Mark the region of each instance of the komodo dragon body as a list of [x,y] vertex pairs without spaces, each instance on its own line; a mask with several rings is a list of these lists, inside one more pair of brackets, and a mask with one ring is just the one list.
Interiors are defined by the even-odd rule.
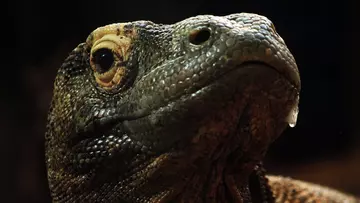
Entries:
[[171,25],[157,24],[147,21],[113,24],[99,28],[92,32],[86,41],[73,50],[58,71],[48,121],[46,137],[46,159],[50,190],[54,202],[132,202],[136,203],[197,202],[357,202],[355,197],[312,184],[275,176],[266,176],[261,162],[269,146],[289,124],[295,125],[300,87],[300,78],[295,60],[271,22],[265,17],[255,14],[241,13],[221,17],[206,15],[193,17]]

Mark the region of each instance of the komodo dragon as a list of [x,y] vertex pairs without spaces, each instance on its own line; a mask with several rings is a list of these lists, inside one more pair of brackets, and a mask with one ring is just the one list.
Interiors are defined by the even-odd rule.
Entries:
[[140,21],[113,24],[98,28],[90,34],[86,41],[73,50],[59,69],[55,81],[46,134],[46,159],[49,184],[53,202],[121,202],[148,203],[183,202],[188,203],[215,202],[220,203],[231,202],[360,202],[355,197],[317,185],[277,176],[266,175],[261,162],[269,146],[288,125],[293,126],[296,122],[300,88],[300,78],[295,60],[270,20],[260,15],[244,13],[219,17],[210,15],[195,16],[171,25],[156,24],[149,21]]

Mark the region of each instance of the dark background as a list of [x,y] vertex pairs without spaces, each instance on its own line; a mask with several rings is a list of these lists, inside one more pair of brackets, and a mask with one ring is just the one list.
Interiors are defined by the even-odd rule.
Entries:
[[1,160],[0,164],[1,198],[5,202],[49,202],[49,192],[47,188],[44,160],[43,138],[49,101],[52,94],[53,81],[58,67],[69,52],[79,43],[85,40],[88,34],[96,27],[111,23],[138,20],[149,20],[160,23],[173,23],[188,17],[200,14],[224,15],[240,12],[252,12],[264,15],[271,19],[297,60],[302,79],[302,87],[299,118],[296,128],[288,129],[271,148],[266,161],[266,165],[270,173],[289,175],[298,178],[328,185],[360,196],[360,159],[359,94],[359,43],[356,39],[360,36],[358,17],[357,13],[360,7],[349,1],[301,1],[241,0],[234,1],[226,0],[218,1],[200,0],[166,1],[80,1],[74,2],[66,0],[58,1],[33,2],[22,0],[9,1],[2,4],[1,15],[6,15],[1,27],[1,61],[0,88],[1,92],[0,109],[0,126],[2,134],[0,144]]

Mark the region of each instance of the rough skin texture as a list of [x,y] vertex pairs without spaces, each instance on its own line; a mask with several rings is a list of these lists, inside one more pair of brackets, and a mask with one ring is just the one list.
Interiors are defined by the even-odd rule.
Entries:
[[208,15],[193,17],[172,25],[163,25],[145,21],[114,24],[99,28],[92,32],[86,41],[73,50],[58,71],[48,121],[46,137],[46,158],[49,184],[54,202],[227,202],[357,202],[354,197],[307,183],[273,176],[266,177],[261,162],[269,146],[288,125],[295,125],[300,87],[300,79],[295,60],[271,22],[267,18],[255,14],[241,13],[220,17]]

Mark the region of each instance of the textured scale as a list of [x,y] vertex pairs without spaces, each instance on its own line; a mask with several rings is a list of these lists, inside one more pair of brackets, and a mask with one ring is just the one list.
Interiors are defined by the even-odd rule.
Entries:
[[280,177],[267,176],[261,163],[269,146],[288,125],[294,126],[296,122],[300,88],[300,78],[295,59],[269,19],[255,14],[241,13],[221,17],[208,15],[192,17],[171,25],[156,24],[148,21],[139,21],[111,24],[94,30],[87,39],[72,51],[59,69],[54,84],[54,92],[48,118],[46,137],[46,160],[50,190],[54,202],[132,202],[136,203],[197,202],[260,202],[359,202],[355,197],[312,184]]

